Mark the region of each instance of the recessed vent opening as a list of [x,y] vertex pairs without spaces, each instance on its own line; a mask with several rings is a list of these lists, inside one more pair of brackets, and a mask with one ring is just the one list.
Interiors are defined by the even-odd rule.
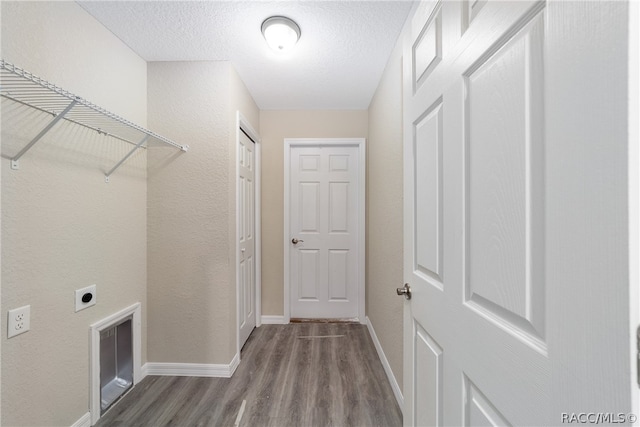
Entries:
[[91,419],[91,425],[95,425],[104,412],[114,405],[119,399],[136,385],[141,379],[141,304],[138,302],[90,325],[90,351],[91,365],[89,406]]
[[134,378],[133,367],[133,343],[132,316],[130,316],[123,321],[100,332],[100,397],[101,415],[108,409],[122,396],[132,387]]

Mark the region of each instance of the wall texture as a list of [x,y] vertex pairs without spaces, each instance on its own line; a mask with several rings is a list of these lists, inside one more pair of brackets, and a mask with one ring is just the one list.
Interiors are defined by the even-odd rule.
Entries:
[[[401,380],[401,343],[395,338],[401,318],[401,301],[388,295],[401,279],[401,145],[399,53],[394,53],[369,111],[259,111],[230,62],[199,62],[145,63],[74,2],[1,2],[2,58],[26,69],[136,123],[192,147],[188,154],[158,145],[134,155],[105,185],[102,175],[130,149],[128,145],[99,136],[95,132],[62,123],[21,159],[21,171],[10,170],[8,160],[51,119],[47,116],[2,100],[2,313],[25,304],[32,305],[31,332],[6,340],[6,316],[2,315],[2,425],[71,425],[88,411],[88,327],[92,323],[139,300],[143,305],[143,362],[229,364],[236,351],[235,272],[235,112],[240,110],[262,137],[263,314],[283,315],[283,139],[306,137],[368,137],[368,178],[367,311],[397,378]],[[95,283],[98,287],[98,305],[74,314],[73,290]]]
[[[60,123],[21,159],[19,171],[11,170],[7,161],[50,121],[50,116],[2,99],[2,106],[2,386],[2,426],[69,426],[88,412],[89,325],[135,302],[143,303],[143,362],[146,358],[146,153],[142,151],[131,158],[106,185],[103,173],[114,165],[131,148],[128,144],[110,139],[78,126]],[[2,54],[3,58],[142,126],[146,126],[146,63],[97,22],[74,2],[2,2]],[[6,310],[31,304],[31,331],[10,339],[6,338]],[[74,314],[74,289],[97,284],[97,305]]]
[[309,111],[285,111],[267,110],[260,113],[260,132],[262,139],[262,255],[262,315],[283,315],[284,301],[283,219],[284,171],[284,138],[310,138],[367,137],[368,127],[368,110],[341,111],[335,110]]
[[148,149],[148,223],[149,361],[154,362],[218,364],[229,364],[236,352],[235,226],[235,109],[243,108],[243,114],[257,126],[258,110],[229,62],[157,62],[148,64],[149,124],[168,137],[191,146],[188,153],[178,154],[160,147]]
[[403,343],[403,298],[399,298],[395,293],[395,289],[403,284],[403,146],[402,95],[402,43],[398,43],[393,51],[369,108],[369,127],[367,175],[367,265],[366,310],[400,388],[402,389]]

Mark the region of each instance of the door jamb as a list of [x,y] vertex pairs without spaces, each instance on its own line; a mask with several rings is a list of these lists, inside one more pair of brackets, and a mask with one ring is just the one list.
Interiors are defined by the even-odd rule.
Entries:
[[358,319],[362,324],[366,324],[365,301],[365,261],[366,241],[365,237],[366,223],[365,207],[366,185],[366,138],[284,138],[284,226],[283,233],[284,255],[284,323],[289,323],[291,318],[290,305],[290,265],[289,260],[291,247],[289,243],[290,211],[289,201],[290,197],[290,156],[291,148],[297,146],[358,146],[359,168],[359,177],[358,217],[359,221],[358,234],[359,256],[357,261],[358,265]]
[[238,243],[240,230],[238,218],[239,214],[239,169],[237,157],[237,152],[240,141],[240,134],[244,131],[255,143],[255,162],[254,177],[255,181],[254,214],[255,228],[254,232],[255,280],[255,304],[254,311],[256,323],[256,327],[261,326],[261,214],[261,141],[258,133],[240,111],[236,111],[236,135],[234,149],[236,154],[234,155],[235,169],[235,196],[236,204],[235,227],[235,237],[233,247],[235,263],[236,305],[236,351],[239,359],[241,350],[240,339],[240,326],[241,322],[240,315],[239,266],[240,250]]

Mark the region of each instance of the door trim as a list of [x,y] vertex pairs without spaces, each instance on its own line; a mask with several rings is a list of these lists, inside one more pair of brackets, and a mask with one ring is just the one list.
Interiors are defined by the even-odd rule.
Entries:
[[289,233],[290,219],[289,209],[290,193],[290,152],[293,147],[314,146],[358,146],[359,159],[358,218],[358,234],[359,256],[357,261],[358,265],[358,319],[360,323],[366,324],[365,311],[365,261],[366,241],[365,237],[366,223],[365,207],[366,181],[366,138],[284,138],[284,223],[283,236],[284,258],[284,323],[290,323],[290,276],[289,271],[290,265],[289,261],[291,246],[289,242],[290,237]]
[[236,135],[234,148],[235,176],[235,207],[236,211],[235,220],[235,228],[233,248],[235,263],[234,267],[235,271],[236,303],[236,355],[239,359],[241,350],[240,339],[240,328],[241,322],[240,315],[240,311],[239,272],[240,249],[238,244],[240,231],[239,226],[239,167],[237,159],[237,148],[240,143],[240,136],[243,131],[255,144],[255,197],[254,201],[255,225],[255,245],[254,249],[255,263],[255,306],[254,310],[256,323],[256,327],[261,326],[261,195],[261,141],[258,133],[240,111],[236,111]]

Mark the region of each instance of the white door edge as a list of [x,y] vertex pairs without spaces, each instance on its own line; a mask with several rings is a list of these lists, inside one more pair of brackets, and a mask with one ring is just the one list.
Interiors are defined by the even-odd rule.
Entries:
[[290,194],[290,153],[292,147],[316,145],[333,146],[357,146],[360,166],[359,174],[358,227],[358,244],[360,249],[358,263],[358,321],[366,325],[365,312],[365,243],[366,217],[365,212],[366,168],[366,138],[284,138],[284,227],[283,231],[284,263],[284,323],[289,323],[291,318],[290,295],[290,276],[289,272],[290,264],[289,260],[290,254],[289,234],[290,218],[289,208]]
[[[255,305],[256,327],[261,326],[261,201],[260,197],[261,191],[261,141],[258,133],[242,113],[239,111],[236,112],[236,138],[234,148],[234,153],[238,153],[236,149],[240,143],[240,134],[244,131],[255,143],[255,202],[254,206],[255,212]],[[239,166],[234,154],[235,172],[235,185],[236,203],[235,234],[234,243],[232,249],[235,262],[236,313],[236,341],[237,353],[239,356],[241,352],[240,335],[240,328],[241,322],[240,315],[240,311],[239,270],[240,251],[238,243],[240,233],[239,224],[239,199],[237,196],[239,193]]]
[[[630,287],[629,294],[631,331],[636,331],[640,324],[640,4],[636,2],[629,2],[629,43],[628,47],[629,61],[629,148],[628,165],[629,193],[628,197],[629,211],[629,278]],[[639,351],[638,346],[640,339],[632,334],[630,346],[632,366],[630,367],[633,377],[640,380],[636,353]],[[635,414],[640,414],[640,398],[639,381],[631,381],[632,411]]]

